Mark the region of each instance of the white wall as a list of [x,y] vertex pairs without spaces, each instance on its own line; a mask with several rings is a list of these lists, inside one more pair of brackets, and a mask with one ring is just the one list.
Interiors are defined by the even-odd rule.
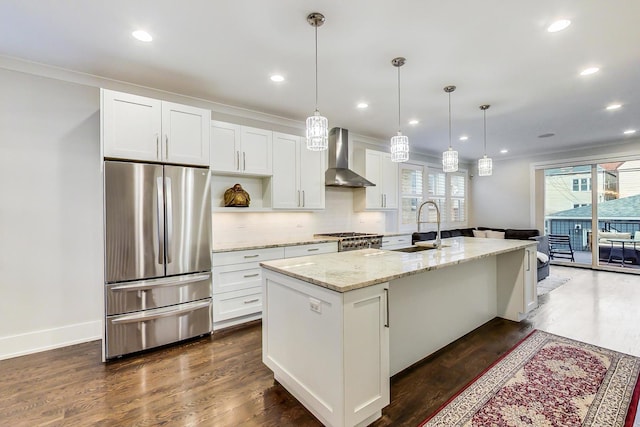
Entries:
[[99,338],[101,334],[102,228],[102,188],[99,164],[99,90],[95,88],[0,69],[0,258],[0,359],[28,352]]
[[556,153],[543,154],[527,159],[494,160],[493,175],[488,177],[479,177],[476,170],[472,171],[471,190],[470,199],[472,207],[470,211],[470,226],[481,226],[505,228],[535,228],[533,215],[532,194],[535,189],[533,184],[532,168],[536,165],[547,163],[560,163],[573,161],[586,162],[597,158],[606,159],[632,155],[640,156],[640,138],[627,138],[617,142],[592,148]]

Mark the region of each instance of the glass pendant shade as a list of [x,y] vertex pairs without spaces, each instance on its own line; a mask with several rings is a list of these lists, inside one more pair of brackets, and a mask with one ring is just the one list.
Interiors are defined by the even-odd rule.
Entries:
[[484,157],[478,160],[478,175],[481,176],[491,176],[492,174],[492,159],[487,157],[485,154]]
[[404,135],[399,131],[397,135],[392,137],[390,144],[391,160],[394,162],[406,162],[409,158],[409,144],[408,137]]
[[443,153],[442,163],[444,172],[456,172],[458,169],[458,152],[449,147],[449,149]]
[[313,116],[308,117],[306,121],[306,148],[312,151],[322,151],[328,149],[328,119],[320,115],[319,111],[316,110]]

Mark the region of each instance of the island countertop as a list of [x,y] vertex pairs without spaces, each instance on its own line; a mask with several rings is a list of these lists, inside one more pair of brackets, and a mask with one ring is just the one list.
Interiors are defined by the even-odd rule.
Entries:
[[398,252],[387,250],[367,249],[269,261],[259,264],[264,268],[339,292],[345,292],[389,281],[398,278],[446,267],[537,245],[537,241],[501,239],[457,237],[442,240],[443,248],[410,253]]

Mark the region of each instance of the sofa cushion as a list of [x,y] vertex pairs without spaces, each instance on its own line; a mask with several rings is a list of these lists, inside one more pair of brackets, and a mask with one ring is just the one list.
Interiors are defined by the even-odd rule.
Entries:
[[505,239],[513,239],[526,240],[532,237],[540,236],[539,230],[535,229],[505,229]]
[[458,229],[453,229],[455,230],[450,230],[450,237],[458,237],[462,236],[462,234],[460,230]]
[[487,237],[486,234],[487,231],[485,230],[473,230],[473,237],[481,238],[485,238]]
[[486,230],[501,231],[505,231],[507,230],[499,228],[491,227],[477,227],[478,230]]
[[461,236],[470,237],[474,237],[474,233],[472,233],[476,230],[473,228],[466,228],[464,229],[459,229],[460,233],[461,231]]
[[548,255],[539,251],[537,251],[537,258],[540,266],[541,265],[547,263],[548,263],[549,259]]
[[631,237],[631,233],[625,232],[598,232],[598,243],[602,244],[603,243],[609,243],[609,239],[630,239]]
[[416,242],[417,241],[426,241],[435,240],[436,238],[436,234],[438,234],[434,231],[429,231],[431,232],[414,232],[412,235],[412,244]]
[[488,230],[486,232],[486,237],[489,238],[500,239],[504,239],[505,237],[505,232],[502,231]]

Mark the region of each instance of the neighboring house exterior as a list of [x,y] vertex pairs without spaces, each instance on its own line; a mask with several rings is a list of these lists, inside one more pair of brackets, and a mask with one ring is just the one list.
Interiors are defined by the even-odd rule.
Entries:
[[[561,234],[570,236],[573,250],[589,250],[591,231],[592,208],[588,205],[553,213],[545,217],[545,234]],[[640,231],[640,193],[632,196],[606,201],[598,203],[598,229],[604,231],[628,232],[633,236],[636,231]]]

